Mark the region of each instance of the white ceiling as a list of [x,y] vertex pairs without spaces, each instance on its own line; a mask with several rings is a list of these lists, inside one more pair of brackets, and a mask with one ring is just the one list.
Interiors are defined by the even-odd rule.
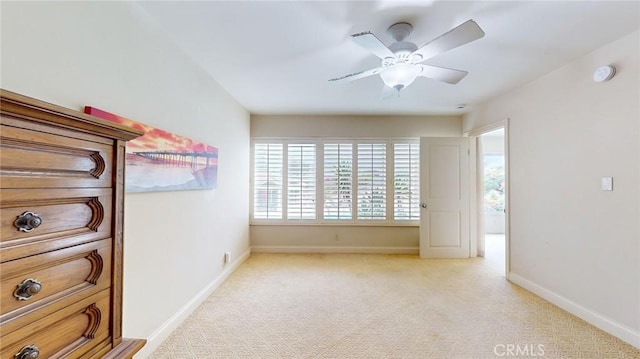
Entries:
[[[615,2],[611,1],[428,1],[193,1],[143,1],[137,2],[179,46],[201,66],[249,111],[257,114],[458,114],[471,109],[475,105],[526,83],[639,28],[640,24],[640,6],[638,1]],[[402,92],[399,98],[380,100],[379,95],[383,84],[378,75],[344,84],[329,84],[328,79],[380,66],[379,59],[350,40],[350,34],[370,31],[387,44],[391,42],[385,30],[396,21],[410,22],[415,28],[407,39],[420,46],[469,19],[474,19],[486,33],[485,37],[428,60],[423,63],[469,71],[469,75],[455,86],[420,77]],[[455,109],[457,104],[468,104],[464,110]]]

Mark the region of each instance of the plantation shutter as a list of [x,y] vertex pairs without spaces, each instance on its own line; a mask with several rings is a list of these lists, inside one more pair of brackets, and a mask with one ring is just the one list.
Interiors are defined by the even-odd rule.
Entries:
[[254,147],[254,219],[282,219],[282,197],[283,175],[283,145],[280,143],[256,143]]
[[394,184],[394,220],[420,220],[420,210],[419,203],[420,199],[419,186],[419,175],[420,177],[419,166],[420,162],[419,155],[419,143],[393,143],[394,153],[394,176],[393,180]]
[[315,219],[316,204],[315,200],[316,196],[316,144],[288,144],[288,154],[287,199],[287,219]]
[[349,220],[353,219],[352,206],[352,196],[353,188],[352,184],[353,172],[353,145],[349,143],[342,143],[338,144],[324,144],[324,168],[323,181],[324,183],[323,218],[327,220]]
[[358,219],[377,220],[384,220],[386,217],[386,185],[387,181],[386,176],[386,143],[359,143],[357,146],[357,181]]

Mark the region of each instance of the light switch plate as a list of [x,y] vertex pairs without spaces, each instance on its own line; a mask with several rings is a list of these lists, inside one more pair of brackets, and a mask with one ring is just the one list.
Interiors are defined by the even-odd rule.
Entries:
[[611,177],[602,177],[602,190],[605,191],[612,191],[613,189],[613,178]]

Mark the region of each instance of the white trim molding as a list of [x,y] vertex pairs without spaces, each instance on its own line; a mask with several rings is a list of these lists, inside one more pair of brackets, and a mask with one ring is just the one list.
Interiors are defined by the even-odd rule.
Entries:
[[476,137],[481,135],[501,128],[505,128],[505,132],[509,122],[509,118],[505,118],[505,119],[498,121],[476,128],[470,130],[463,133],[464,137]]
[[567,298],[545,288],[518,275],[510,272],[507,278],[513,283],[552,303],[562,309],[582,319],[600,329],[639,349],[640,349],[640,332],[634,330],[618,322],[599,313],[584,307]]
[[388,247],[384,246],[380,247],[366,247],[344,246],[254,246],[250,249],[252,253],[347,253],[370,254],[419,254],[419,247]]
[[147,343],[135,356],[136,359],[141,358],[146,358],[154,352],[170,334],[180,326],[220,285],[246,260],[249,258],[251,251],[248,249],[232,263],[225,268],[222,273],[211,282],[158,328],[147,339]]

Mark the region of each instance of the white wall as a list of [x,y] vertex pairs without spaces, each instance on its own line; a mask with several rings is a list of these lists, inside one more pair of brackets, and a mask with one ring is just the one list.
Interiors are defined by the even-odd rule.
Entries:
[[[205,287],[221,277],[230,267],[223,268],[224,252],[229,251],[235,259],[248,252],[249,244],[248,226],[249,158],[250,115],[214,81],[171,43],[135,5],[117,2],[2,2],[2,51],[1,84],[2,88],[81,111],[86,104],[219,147],[219,167],[218,188],[214,190],[127,194],[125,202],[125,252],[124,335],[128,337],[148,338],[154,334],[161,339],[162,333],[156,332]],[[148,343],[147,349],[158,344]]]
[[[462,118],[457,116],[281,116],[251,115],[251,134],[252,138],[269,137],[285,138],[290,137],[375,138],[462,137]],[[251,225],[250,231],[252,251],[257,252],[337,252],[378,253],[418,253],[419,233],[417,226],[388,227],[362,226],[341,226],[321,225],[299,226]]]
[[289,137],[372,138],[388,138],[449,137],[460,137],[462,133],[462,116],[361,116],[347,115],[343,116],[297,115],[282,116],[268,115],[259,115],[251,114],[251,137],[276,137],[280,138]]
[[372,226],[292,225],[288,226],[264,225],[252,225],[250,229],[252,252],[299,252],[308,253],[312,252],[333,253],[385,253],[418,254],[419,235],[417,226],[406,226],[400,227],[382,226],[378,227]]
[[[464,129],[471,130],[509,117],[510,191],[510,240],[511,279],[619,337],[640,347],[640,111],[640,35],[636,31],[553,72],[487,103],[465,118]],[[594,83],[591,78],[596,67],[612,64],[619,70],[610,82]],[[600,181],[603,176],[614,176],[614,192],[600,191]]]

